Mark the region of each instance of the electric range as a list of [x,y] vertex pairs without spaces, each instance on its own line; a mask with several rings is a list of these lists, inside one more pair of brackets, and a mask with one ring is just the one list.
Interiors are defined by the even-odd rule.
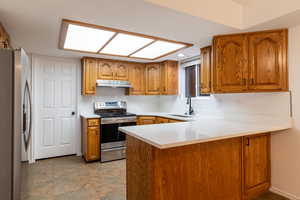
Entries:
[[135,114],[129,113],[127,111],[127,105],[125,101],[111,101],[109,102],[95,102],[94,106],[94,110],[95,114],[99,115],[101,123],[100,124],[100,132],[101,154],[101,162],[105,162],[110,161],[122,159],[126,158],[126,135],[118,130],[119,127],[128,126],[132,126],[136,125],[137,118]]

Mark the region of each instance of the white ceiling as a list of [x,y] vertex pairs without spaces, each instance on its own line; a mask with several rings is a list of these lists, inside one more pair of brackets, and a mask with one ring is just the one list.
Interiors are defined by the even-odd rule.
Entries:
[[[0,20],[8,31],[15,47],[23,47],[29,52],[44,55],[54,56],[75,57],[89,56],[106,57],[100,55],[71,52],[58,49],[58,43],[61,20],[64,18],[130,31],[189,43],[193,43],[195,46],[182,51],[186,56],[185,58],[199,55],[199,48],[204,46],[210,44],[213,35],[233,32],[238,30],[229,27],[204,20],[200,18],[181,13],[147,3],[142,0],[91,0],[87,1],[77,0],[51,0],[47,1],[23,0],[1,0],[0,15]],[[177,53],[162,59],[177,59]]]

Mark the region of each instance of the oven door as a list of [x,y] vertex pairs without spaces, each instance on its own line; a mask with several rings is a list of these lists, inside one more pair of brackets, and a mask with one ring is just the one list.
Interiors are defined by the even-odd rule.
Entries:
[[118,130],[119,127],[126,126],[131,126],[136,125],[136,122],[124,122],[126,123],[106,124],[101,124],[101,134],[100,132],[101,138],[100,142],[101,144],[101,162],[113,161],[114,160],[124,159],[126,156],[126,145],[125,141],[126,139],[126,135]]
[[105,149],[110,148],[124,146],[125,144],[126,137],[124,133],[121,132],[117,129],[120,127],[127,126],[131,126],[136,125],[136,122],[126,122],[122,123],[106,124],[101,124],[101,133],[100,131],[101,138],[100,143],[101,141],[101,149]]

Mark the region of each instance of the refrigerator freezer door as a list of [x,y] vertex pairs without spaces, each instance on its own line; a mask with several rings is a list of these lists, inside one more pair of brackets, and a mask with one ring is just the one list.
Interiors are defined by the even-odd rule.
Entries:
[[0,49],[0,83],[1,87],[0,100],[0,111],[1,109],[0,118],[0,128],[1,132],[0,145],[0,156],[1,160],[0,171],[0,188],[1,200],[12,200],[12,172],[13,164],[12,166],[13,156],[13,108],[14,104],[13,99],[13,84],[14,72],[13,63],[14,65],[13,56],[13,51],[4,49]]

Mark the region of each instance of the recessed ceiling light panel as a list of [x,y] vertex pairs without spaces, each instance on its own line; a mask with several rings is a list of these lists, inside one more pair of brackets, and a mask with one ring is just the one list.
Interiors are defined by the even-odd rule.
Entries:
[[146,37],[142,37],[131,35],[120,33],[119,33],[100,51],[100,53],[107,54],[116,55],[127,56],[142,48],[155,40],[147,38]]
[[63,19],[61,29],[59,44],[59,49],[80,51],[85,52],[105,55],[120,56],[131,58],[149,59],[154,60],[170,54],[187,47],[193,46],[193,44],[185,43],[177,41],[173,41],[158,37],[146,35],[139,33],[135,33],[117,29],[76,21],[65,19]]
[[141,58],[154,59],[167,54],[185,47],[187,45],[182,44],[169,42],[163,41],[157,41],[155,42],[143,49],[139,51],[132,55],[130,56],[132,57]]
[[69,24],[68,27],[65,40],[64,47],[66,49],[77,50],[81,51],[94,52],[94,53],[98,52],[100,48],[106,44],[113,36],[115,32],[104,30],[97,29],[88,27],[71,24]]

